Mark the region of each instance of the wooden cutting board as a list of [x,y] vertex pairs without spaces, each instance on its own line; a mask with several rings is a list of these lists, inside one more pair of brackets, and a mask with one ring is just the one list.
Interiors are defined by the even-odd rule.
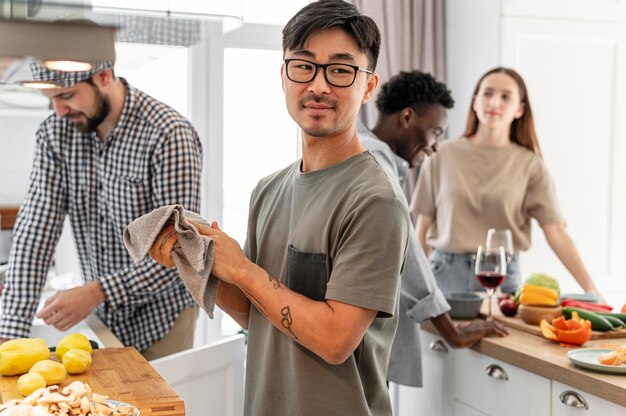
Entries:
[[[94,392],[107,396],[112,399],[132,404],[140,410],[142,416],[185,416],[184,402],[159,374],[135,348],[104,348],[95,350],[92,354],[92,365],[85,373],[78,375],[70,375],[59,385],[63,386],[77,380],[87,383]],[[17,388],[17,380],[20,376],[0,376],[0,395],[3,403],[13,398],[22,398]],[[52,352],[50,359],[57,360]]]
[[[543,337],[539,326],[526,323],[517,317],[508,317],[503,315],[498,310],[497,314],[494,310],[493,315],[495,320],[509,327],[517,329],[538,336]],[[591,339],[605,339],[626,338],[626,329],[619,329],[621,330],[605,331],[600,331],[592,330]]]
[[[541,331],[539,325],[532,325],[526,323],[518,317],[508,317],[502,314],[495,301],[494,300],[492,307],[492,313],[494,320],[495,320],[509,327],[542,337]],[[591,339],[607,339],[626,338],[626,329],[619,329],[621,330],[605,331],[598,331],[592,330]],[[482,305],[480,314],[483,318],[487,316],[488,309],[488,303],[486,300]]]

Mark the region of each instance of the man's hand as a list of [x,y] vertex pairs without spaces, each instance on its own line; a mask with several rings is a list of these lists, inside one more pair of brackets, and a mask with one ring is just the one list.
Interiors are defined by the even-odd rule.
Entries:
[[468,347],[484,337],[493,335],[501,337],[508,335],[507,329],[501,324],[495,321],[490,321],[476,320],[469,322],[459,324],[455,326],[448,313],[444,313],[431,319],[431,321],[439,332],[450,345],[456,348],[463,348]]
[[508,334],[507,329],[503,325],[499,323],[494,320],[490,321],[477,320],[472,322],[461,323],[457,325],[459,332],[465,336],[473,337],[477,334],[481,334],[481,336],[488,336],[493,335],[502,337]]
[[169,224],[163,228],[149,250],[148,254],[156,261],[160,264],[168,268],[174,267],[175,265],[171,257],[172,250],[177,241],[175,229],[173,224]]
[[236,285],[236,283],[233,279],[241,271],[255,266],[245,255],[238,242],[229,236],[221,230],[216,221],[212,222],[210,227],[191,220],[189,222],[193,224],[202,235],[205,235],[213,239],[214,247],[214,259],[211,273],[215,276],[224,281]]
[[43,308],[38,312],[36,316],[43,319],[45,323],[53,326],[60,331],[64,331],[69,329],[88,316],[100,304],[104,302],[105,298],[100,282],[94,281],[83,286],[61,291],[58,292],[46,300]]

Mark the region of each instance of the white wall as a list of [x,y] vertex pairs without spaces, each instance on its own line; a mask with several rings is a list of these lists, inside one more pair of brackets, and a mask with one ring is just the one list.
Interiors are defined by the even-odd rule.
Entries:
[[43,111],[0,109],[0,205],[11,206],[19,206],[26,194],[30,170],[34,154],[35,142],[35,134],[40,123],[50,112]]

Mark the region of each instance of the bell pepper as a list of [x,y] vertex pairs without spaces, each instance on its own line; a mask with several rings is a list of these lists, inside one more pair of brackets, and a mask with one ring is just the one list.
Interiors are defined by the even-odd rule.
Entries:
[[540,322],[540,328],[543,336],[548,339],[558,342],[562,345],[566,346],[573,345],[582,345],[590,339],[591,335],[591,323],[588,321],[583,319],[579,319],[577,314],[571,318],[566,320],[563,316],[553,319],[551,324],[544,319]]
[[598,312],[611,312],[614,307],[604,304],[600,304],[588,302],[580,301],[572,299],[565,299],[561,301],[561,306],[566,306],[575,307],[591,311]]
[[623,313],[626,313],[626,304],[624,304],[621,309],[622,314]]
[[554,299],[555,301],[559,298],[559,294],[552,288],[535,285],[529,284],[524,284],[521,289],[521,292],[534,293],[550,298]]
[[522,290],[519,300],[519,303],[523,305],[538,305],[555,306],[557,303],[557,299],[534,292],[529,292]]

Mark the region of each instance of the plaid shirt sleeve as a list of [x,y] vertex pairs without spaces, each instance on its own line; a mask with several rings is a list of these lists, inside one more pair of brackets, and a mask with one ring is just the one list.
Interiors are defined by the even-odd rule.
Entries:
[[55,248],[61,233],[66,212],[67,199],[61,162],[49,140],[46,128],[42,126],[37,133],[37,141],[33,169],[31,173],[29,190],[20,212],[14,231],[13,243],[9,261],[9,267],[3,292],[2,316],[0,320],[0,337],[7,338],[28,337],[33,319],[51,263]]
[[[199,212],[200,208],[200,185],[202,162],[202,151],[200,141],[195,131],[191,126],[181,126],[173,130],[157,147],[152,158],[151,184],[152,188],[152,204],[154,208],[172,204],[182,204],[188,211]],[[174,286],[179,278],[178,272],[174,269],[167,269],[147,257],[140,264],[122,269],[107,275],[99,277],[109,306],[114,309],[121,307],[137,306],[150,302],[155,293],[166,291]]]

